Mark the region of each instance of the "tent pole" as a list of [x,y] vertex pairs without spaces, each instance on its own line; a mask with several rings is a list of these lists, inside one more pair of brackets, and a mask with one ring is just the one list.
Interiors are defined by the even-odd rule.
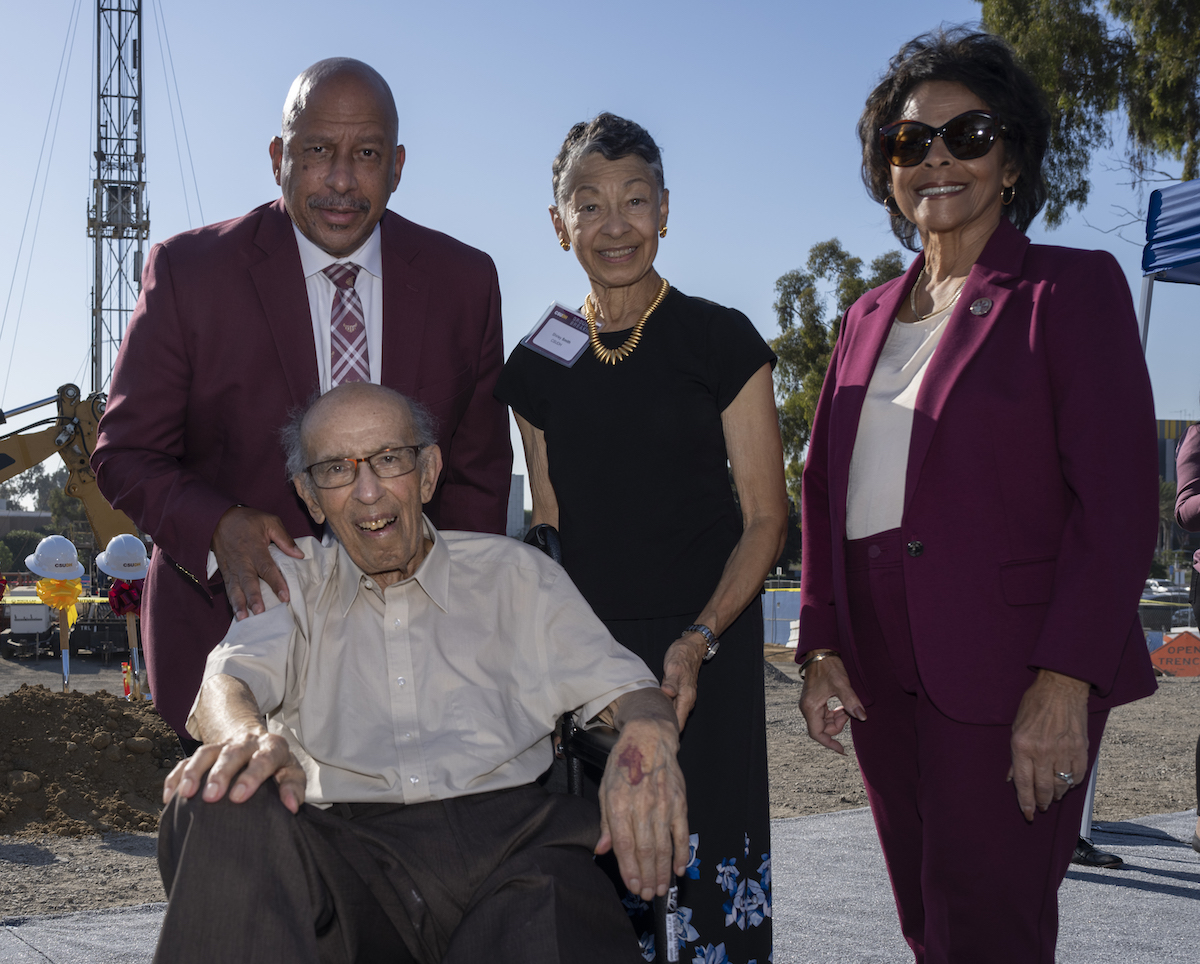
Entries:
[[1145,356],[1147,350],[1149,319],[1155,274],[1143,276],[1142,282],[1138,313],[1141,324],[1141,338],[1143,354]]

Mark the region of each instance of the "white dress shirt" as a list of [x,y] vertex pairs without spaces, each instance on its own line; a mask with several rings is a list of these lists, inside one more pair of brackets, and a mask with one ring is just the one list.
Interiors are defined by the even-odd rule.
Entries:
[[310,241],[293,223],[306,285],[315,344],[321,394],[331,389],[331,315],[336,286],[322,271],[331,264],[353,262],[361,267],[354,286],[362,302],[368,347],[368,357],[371,382],[380,384],[383,323],[383,289],[381,247],[381,231],[379,223],[360,247],[345,257],[334,257]]
[[502,536],[456,531],[440,533],[425,519],[426,533],[435,543],[413,577],[381,590],[330,536],[296,540],[306,557],[298,561],[271,550],[287,581],[291,602],[284,606],[263,582],[264,613],[233,623],[226,638],[208,657],[204,679],[223,672],[247,683],[272,732],[286,736],[307,774],[307,802],[400,802],[410,804],[520,786],[534,781],[552,763],[551,732],[560,713],[573,709],[587,722],[625,692],[659,685],[644,663],[612,638],[561,567],[531,547]]

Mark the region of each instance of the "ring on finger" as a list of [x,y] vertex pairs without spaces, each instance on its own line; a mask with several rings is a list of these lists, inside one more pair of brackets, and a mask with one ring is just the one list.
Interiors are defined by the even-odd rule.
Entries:
[[1068,788],[1073,787],[1075,782],[1072,772],[1060,772],[1055,773],[1056,778],[1067,784]]

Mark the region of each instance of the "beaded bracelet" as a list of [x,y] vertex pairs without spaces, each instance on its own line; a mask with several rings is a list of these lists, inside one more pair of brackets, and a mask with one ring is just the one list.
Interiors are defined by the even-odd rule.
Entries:
[[830,657],[836,657],[840,659],[840,653],[836,651],[823,651],[810,656],[800,664],[799,670],[802,680],[804,677],[804,672],[809,665]]

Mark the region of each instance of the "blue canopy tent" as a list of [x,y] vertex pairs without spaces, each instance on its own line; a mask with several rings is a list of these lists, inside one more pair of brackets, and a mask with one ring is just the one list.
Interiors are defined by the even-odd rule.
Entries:
[[1154,281],[1164,281],[1200,284],[1200,181],[1189,181],[1151,192],[1146,227],[1147,243],[1144,248],[1142,262],[1143,278],[1139,308],[1143,353],[1147,348],[1150,309]]

